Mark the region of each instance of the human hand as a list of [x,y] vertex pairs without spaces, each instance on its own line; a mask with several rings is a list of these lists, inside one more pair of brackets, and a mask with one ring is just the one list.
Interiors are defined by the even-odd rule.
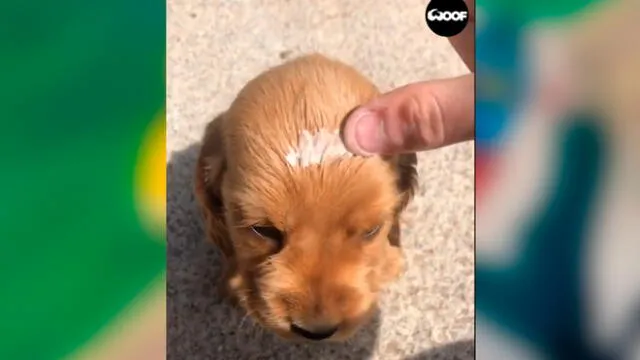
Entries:
[[413,83],[393,90],[380,96],[368,103],[362,105],[349,115],[344,124],[342,134],[343,141],[348,150],[358,155],[389,154],[428,150],[474,139],[475,107],[474,79],[475,63],[474,54],[475,0],[465,0],[469,9],[469,23],[460,34],[450,38],[450,42],[470,70],[470,74],[448,79]]

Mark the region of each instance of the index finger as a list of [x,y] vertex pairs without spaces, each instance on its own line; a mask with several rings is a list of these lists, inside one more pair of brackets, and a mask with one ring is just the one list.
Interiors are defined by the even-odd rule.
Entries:
[[470,70],[475,73],[475,0],[464,0],[467,6],[469,13],[469,20],[464,30],[459,34],[450,38],[449,41]]

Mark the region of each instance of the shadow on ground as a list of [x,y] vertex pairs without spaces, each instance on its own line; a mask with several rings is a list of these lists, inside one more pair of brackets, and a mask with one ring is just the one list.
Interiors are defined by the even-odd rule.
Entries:
[[406,360],[471,360],[475,359],[475,348],[473,340],[464,340],[466,341],[461,341],[434,348],[423,352],[419,354],[405,359]]
[[219,274],[219,260],[216,248],[204,240],[203,226],[198,212],[193,191],[193,171],[200,145],[194,144],[186,149],[170,154],[170,160],[167,165],[167,272],[167,360],[234,359],[300,359],[304,360],[325,359],[349,359],[360,360],[370,358],[376,343],[379,324],[377,315],[371,324],[345,344],[293,344],[285,342],[258,327],[239,310],[232,307],[218,297],[215,285]]

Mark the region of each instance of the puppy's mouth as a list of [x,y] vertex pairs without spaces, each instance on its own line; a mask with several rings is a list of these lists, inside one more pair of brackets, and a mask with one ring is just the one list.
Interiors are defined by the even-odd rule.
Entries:
[[316,342],[342,342],[350,338],[369,318],[369,312],[356,319],[346,319],[341,322],[333,322],[325,318],[318,318],[312,321],[296,321],[291,316],[274,311],[268,305],[256,311],[253,311],[252,316],[261,326],[272,331],[283,339]]
[[291,294],[276,291],[269,287],[265,287],[256,277],[251,277],[250,282],[254,289],[249,293],[243,306],[261,326],[272,331],[277,335],[285,339],[318,342],[342,342],[351,337],[361,326],[365,324],[372,310],[375,306],[375,302],[367,305],[365,309],[360,309],[343,314],[334,307],[325,309],[319,313],[312,311],[303,311],[302,309],[313,308],[312,304],[303,303],[301,299],[295,299]]

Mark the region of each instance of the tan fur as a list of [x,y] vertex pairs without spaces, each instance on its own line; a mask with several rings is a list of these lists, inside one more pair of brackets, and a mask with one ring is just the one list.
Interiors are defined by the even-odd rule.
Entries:
[[[379,290],[402,273],[403,264],[398,218],[412,196],[416,183],[415,154],[392,157],[356,157],[302,168],[289,166],[284,158],[302,131],[337,130],[348,113],[361,104],[378,95],[376,87],[351,67],[319,55],[308,55],[270,69],[249,82],[240,92],[228,110],[208,126],[196,170],[196,193],[207,227],[207,235],[220,249],[226,260],[227,271],[222,284],[223,290],[265,327],[286,338],[299,338],[289,331],[291,321],[307,326],[322,324],[339,325],[339,330],[330,340],[344,340],[367,320],[375,308]],[[286,235],[281,248],[273,241],[258,236],[249,228],[255,224],[275,226]],[[363,234],[376,225],[383,225],[382,230],[373,239],[364,239]]]

